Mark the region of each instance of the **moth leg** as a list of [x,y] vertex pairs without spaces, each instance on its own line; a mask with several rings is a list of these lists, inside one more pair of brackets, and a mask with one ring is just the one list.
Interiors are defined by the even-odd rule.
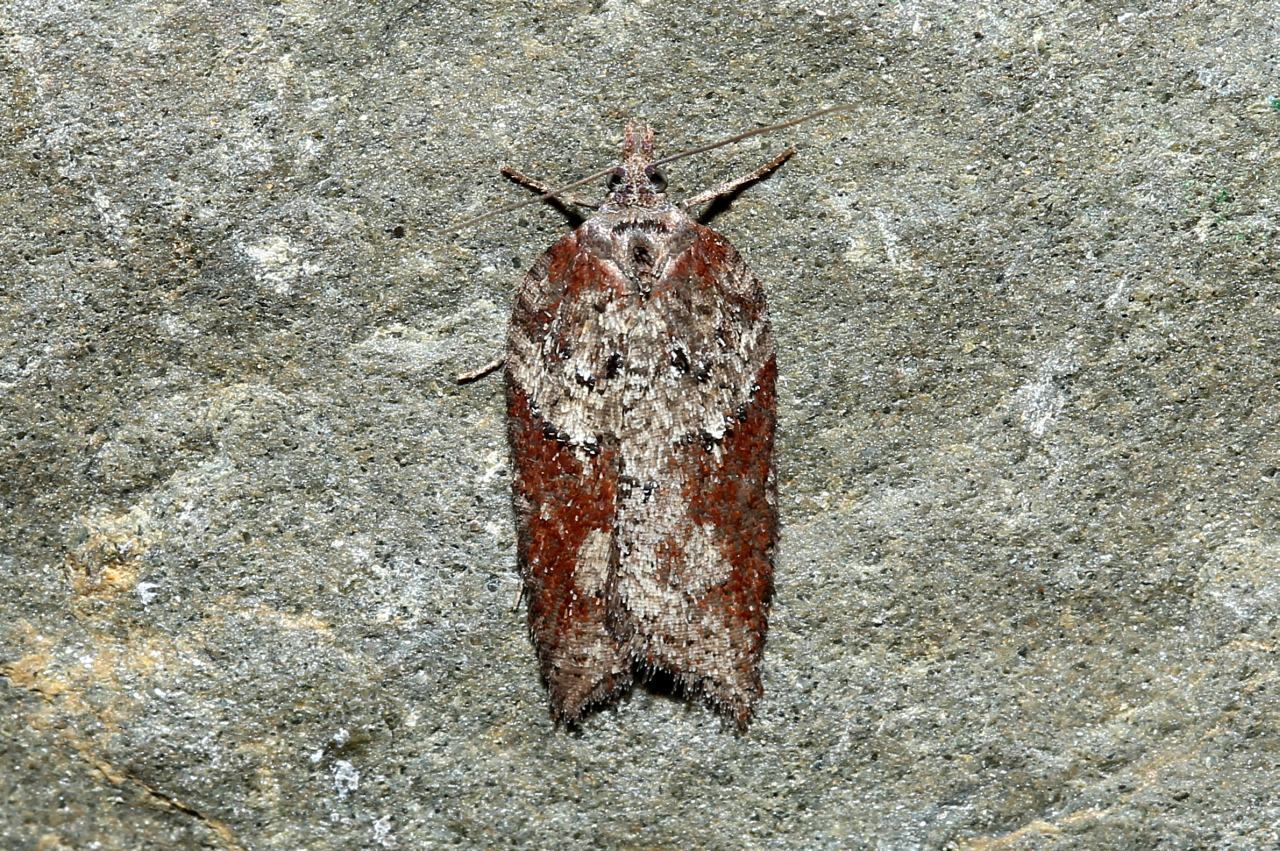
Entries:
[[528,176],[512,168],[504,166],[501,170],[502,174],[509,179],[540,194],[550,196],[546,199],[550,202],[592,209],[596,209],[598,204],[580,199],[575,196],[553,194],[555,188],[539,180]]
[[479,368],[465,373],[458,374],[455,378],[456,383],[460,385],[473,382],[488,375],[502,367],[505,361],[505,357],[500,357]]
[[679,206],[686,210],[705,203],[712,202],[718,199],[733,195],[745,187],[763,178],[779,167],[796,152],[795,146],[790,146],[772,159],[751,173],[744,175],[702,192],[681,202]]

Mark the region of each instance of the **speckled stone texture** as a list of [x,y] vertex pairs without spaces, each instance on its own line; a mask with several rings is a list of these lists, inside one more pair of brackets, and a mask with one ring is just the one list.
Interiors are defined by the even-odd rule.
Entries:
[[[1273,3],[563,2],[519,4],[9,1],[0,10],[0,847],[22,849],[306,849],[468,847],[1120,849],[1265,848],[1280,844],[1280,282],[1280,28]],[[667,152],[845,100],[852,110],[671,165],[677,198],[749,169],[793,141],[800,154],[714,219],[768,287],[779,354],[779,492],[783,528],[762,701],[745,738],[701,707],[642,689],[569,733],[553,728],[520,611],[500,380],[456,387],[452,377],[496,356],[518,276],[568,225],[545,205],[493,218],[451,239],[450,224],[527,194],[496,176],[503,163],[558,183],[610,164],[628,116],[652,122]]]

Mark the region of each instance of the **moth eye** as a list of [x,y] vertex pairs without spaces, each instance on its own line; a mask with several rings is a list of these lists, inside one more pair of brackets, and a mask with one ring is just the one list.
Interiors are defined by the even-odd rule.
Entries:
[[667,184],[666,176],[659,170],[652,166],[648,166],[645,171],[648,178],[656,191],[661,192],[665,191]]
[[622,168],[618,167],[613,170],[609,175],[607,181],[607,187],[610,189],[614,189],[621,185],[624,179],[624,172]]

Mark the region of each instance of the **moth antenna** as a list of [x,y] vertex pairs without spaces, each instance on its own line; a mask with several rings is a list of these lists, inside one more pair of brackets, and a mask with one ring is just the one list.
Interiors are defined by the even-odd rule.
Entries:
[[854,104],[842,104],[824,108],[787,121],[747,131],[655,160],[653,166],[659,166],[678,159],[712,150],[750,137],[783,129],[832,113],[851,109]]
[[[758,135],[784,129],[829,114],[850,109],[854,104],[841,104],[815,111],[793,119],[740,133],[709,143],[664,157],[653,162],[654,167],[682,158],[701,153]],[[511,212],[541,202],[611,173],[616,167],[612,165],[587,176],[526,200],[496,208],[455,225],[449,232],[454,234],[495,216]]]

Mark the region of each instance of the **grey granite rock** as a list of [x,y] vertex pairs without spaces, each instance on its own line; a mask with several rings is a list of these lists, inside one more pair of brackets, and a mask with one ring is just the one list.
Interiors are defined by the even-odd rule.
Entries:
[[[1280,241],[1280,27],[1269,5],[1243,2],[996,4],[890,2],[426,4],[13,1],[0,8],[5,92],[0,111],[0,847],[15,848],[697,847],[702,848],[1265,848],[1280,845],[1280,435]],[[551,726],[517,596],[500,381],[456,387],[451,377],[495,356],[517,276],[567,227],[553,210],[530,206],[449,237],[451,223],[526,195],[496,177],[502,163],[560,182],[609,164],[627,116],[649,119],[669,151],[840,101],[852,110],[671,165],[673,191],[684,195],[753,166],[791,141],[801,153],[714,220],[769,286],[781,358],[779,472],[784,526],[763,704],[744,738],[702,709],[643,689],[569,733]]]

